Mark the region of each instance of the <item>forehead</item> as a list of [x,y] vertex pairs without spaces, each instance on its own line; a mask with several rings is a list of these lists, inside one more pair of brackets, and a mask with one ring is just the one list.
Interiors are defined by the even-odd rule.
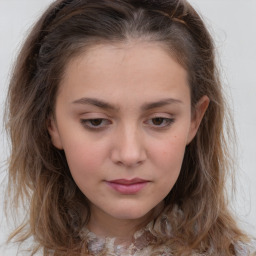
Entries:
[[75,57],[67,64],[63,78],[60,85],[60,91],[65,90],[67,95],[71,97],[77,97],[78,94],[82,95],[87,94],[94,94],[93,97],[101,95],[105,97],[109,95],[121,94],[129,94],[133,93],[133,96],[140,95],[146,95],[154,92],[155,96],[162,96],[172,90],[175,95],[175,91],[188,90],[187,72],[181,65],[176,62],[162,45],[157,43],[135,42],[129,42],[131,43],[105,44],[96,45],[86,49],[85,51]]

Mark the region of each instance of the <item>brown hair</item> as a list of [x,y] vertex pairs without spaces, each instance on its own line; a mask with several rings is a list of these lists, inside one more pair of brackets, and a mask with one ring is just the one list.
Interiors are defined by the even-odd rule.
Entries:
[[225,104],[214,57],[214,48],[213,41],[199,15],[185,0],[114,0],[57,0],[48,9],[34,26],[23,47],[18,58],[10,84],[8,98],[8,130],[10,134],[12,146],[9,169],[9,193],[13,195],[15,208],[22,199],[29,204],[29,221],[14,232],[11,238],[16,236],[20,242],[33,235],[38,248],[43,248],[44,255],[50,255],[53,249],[55,254],[76,255],[82,250],[79,233],[90,217],[90,210],[85,197],[72,179],[64,153],[53,146],[47,130],[47,121],[54,112],[55,99],[65,66],[71,58],[94,44],[124,42],[135,39],[159,43],[167,48],[171,54],[188,72],[193,107],[204,94],[210,98],[210,103],[195,139],[187,146],[180,175],[175,185],[163,202],[170,210],[177,204],[183,215],[172,223],[173,235],[166,243],[171,244],[176,255],[189,253],[193,250],[203,253],[210,247],[214,248],[214,255],[234,255],[234,243],[244,239],[244,235],[237,227],[227,207],[227,200],[224,188],[226,178],[230,165],[223,127],[225,119]]

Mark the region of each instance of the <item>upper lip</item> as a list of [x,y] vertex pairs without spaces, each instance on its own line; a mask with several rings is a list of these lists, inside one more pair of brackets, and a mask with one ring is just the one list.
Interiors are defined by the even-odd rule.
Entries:
[[146,180],[139,178],[136,178],[132,179],[121,179],[111,180],[108,182],[113,183],[125,185],[135,184],[140,183],[144,183],[149,181],[147,180]]

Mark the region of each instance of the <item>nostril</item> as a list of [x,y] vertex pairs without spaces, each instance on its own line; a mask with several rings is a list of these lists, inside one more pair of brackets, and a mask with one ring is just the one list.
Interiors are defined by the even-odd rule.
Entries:
[[133,167],[143,164],[146,158],[146,155],[143,149],[138,150],[134,151],[128,151],[115,149],[114,152],[112,152],[111,158],[114,163],[120,166]]
[[141,163],[142,165],[144,161],[133,162],[127,163],[129,162],[118,161],[114,163],[119,166],[124,166],[130,168],[136,167],[141,165]]
[[145,161],[146,157],[146,153],[145,144],[143,140],[143,138],[139,132],[136,126],[130,127],[132,126],[127,126],[119,130],[116,135],[113,141],[111,155],[111,160],[116,164],[120,166],[133,167],[140,165]]

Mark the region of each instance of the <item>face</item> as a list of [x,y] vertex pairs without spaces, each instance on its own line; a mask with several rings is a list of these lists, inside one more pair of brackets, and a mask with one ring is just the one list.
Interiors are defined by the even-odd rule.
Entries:
[[151,43],[131,43],[115,45],[98,45],[88,50],[68,63],[57,97],[55,118],[50,121],[49,130],[53,143],[56,147],[65,151],[71,174],[78,187],[91,202],[92,215],[96,215],[101,212],[114,219],[135,219],[142,218],[158,205],[170,191],[174,185],[179,175],[186,145],[193,139],[208,103],[207,97],[203,98],[197,106],[194,115],[191,109],[190,92],[187,77],[187,72],[159,45]]

